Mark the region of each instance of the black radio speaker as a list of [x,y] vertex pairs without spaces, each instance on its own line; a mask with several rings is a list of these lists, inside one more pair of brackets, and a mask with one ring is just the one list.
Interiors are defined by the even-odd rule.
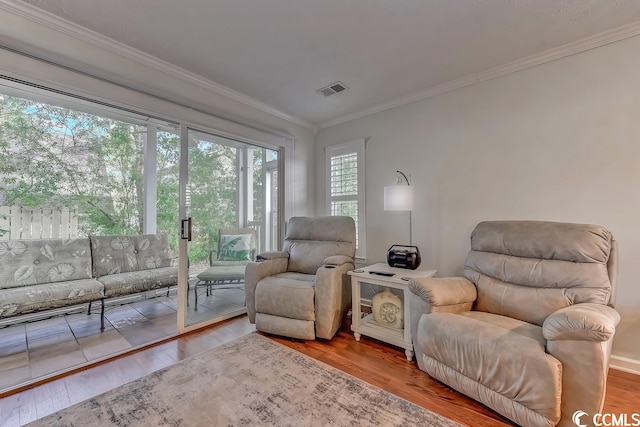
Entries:
[[392,267],[403,268],[414,270],[418,268],[421,262],[421,257],[420,252],[417,246],[393,245],[387,250],[387,259],[388,265]]

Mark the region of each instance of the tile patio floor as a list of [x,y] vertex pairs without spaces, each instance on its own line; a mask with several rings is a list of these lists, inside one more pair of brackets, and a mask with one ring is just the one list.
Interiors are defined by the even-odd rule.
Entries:
[[[177,334],[177,293],[174,287],[167,298],[166,292],[160,296],[139,300],[122,305],[112,306],[107,305],[105,313],[105,330],[100,332],[99,304],[94,304],[92,315],[87,315],[86,311],[73,314],[61,315],[47,319],[12,325],[0,329],[0,392],[47,375],[78,366],[129,349],[172,336]],[[192,291],[187,313],[189,324],[237,309],[244,306],[244,289],[241,284],[237,289],[220,289],[207,296],[203,287],[199,288],[198,310],[194,312]]]

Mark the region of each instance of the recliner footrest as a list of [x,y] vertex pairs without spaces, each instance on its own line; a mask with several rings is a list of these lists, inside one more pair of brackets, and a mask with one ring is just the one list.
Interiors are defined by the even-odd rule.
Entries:
[[262,332],[294,338],[306,340],[315,340],[315,321],[309,321],[282,317],[261,313],[256,313],[256,329]]

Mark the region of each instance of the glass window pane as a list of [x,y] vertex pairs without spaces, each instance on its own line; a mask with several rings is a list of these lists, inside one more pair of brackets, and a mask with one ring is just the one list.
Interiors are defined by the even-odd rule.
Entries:
[[173,131],[159,130],[157,134],[157,231],[168,236],[171,249],[177,254],[178,247],[179,201],[179,171],[180,149],[180,136]]
[[355,222],[356,226],[356,246],[358,246],[358,233],[359,229],[358,224],[358,204],[357,200],[351,200],[347,201],[343,200],[344,201],[331,201],[331,216],[348,216],[353,218]]
[[238,148],[234,146],[235,142],[213,135],[201,132],[189,131],[189,179],[186,190],[187,206],[187,216],[193,217],[192,228],[192,240],[189,245],[189,258],[191,269],[195,271],[207,269],[209,262],[209,253],[218,247],[218,230],[222,227],[238,227],[238,185],[239,179]]
[[338,196],[357,195],[358,189],[357,152],[336,156],[331,157],[330,170],[330,193],[332,197]]
[[[64,107],[7,95],[0,95],[0,203],[12,210],[13,229],[2,228],[0,234],[11,234],[3,237],[13,239],[44,238],[67,238],[93,234],[108,235],[141,233],[143,225],[143,148],[146,138],[146,126],[97,115]],[[17,216],[20,210],[22,223],[16,227]],[[32,218],[27,222],[23,220],[27,217]]]

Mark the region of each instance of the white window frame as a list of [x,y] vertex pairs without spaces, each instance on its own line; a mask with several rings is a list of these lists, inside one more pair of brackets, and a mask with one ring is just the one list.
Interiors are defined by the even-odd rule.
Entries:
[[[362,261],[366,261],[366,237],[365,204],[365,157],[366,141],[364,138],[336,145],[325,147],[325,153],[326,177],[325,181],[326,191],[326,214],[331,216],[331,204],[333,201],[356,200],[358,208],[358,215],[357,228],[358,242],[356,250],[356,259]],[[331,158],[338,156],[355,153],[357,157],[357,195],[341,196],[331,196]]]

